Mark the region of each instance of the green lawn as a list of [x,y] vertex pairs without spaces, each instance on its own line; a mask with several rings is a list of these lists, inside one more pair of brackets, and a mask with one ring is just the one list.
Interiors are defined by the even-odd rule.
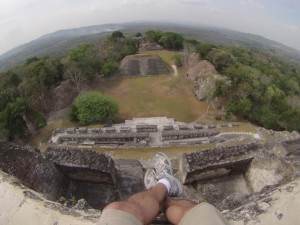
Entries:
[[201,102],[194,96],[193,85],[190,80],[187,79],[183,76],[174,77],[169,75],[162,75],[158,76],[152,76],[133,78],[126,78],[109,81],[104,82],[94,86],[94,89],[111,96],[116,99],[120,107],[119,120],[130,119],[134,117],[142,117],[165,116],[173,118],[179,121],[188,122],[195,121],[199,116],[206,112],[207,105],[205,102]]
[[181,54],[181,52],[175,51],[162,50],[160,51],[148,51],[147,54],[155,55],[161,57],[163,61],[165,61],[167,64],[172,65],[173,63],[173,59],[172,59],[174,55],[179,54]]

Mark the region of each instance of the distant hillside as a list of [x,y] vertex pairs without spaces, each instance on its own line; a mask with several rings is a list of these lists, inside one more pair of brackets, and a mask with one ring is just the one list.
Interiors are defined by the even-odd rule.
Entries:
[[148,23],[143,22],[139,23],[111,24],[93,26],[73,29],[63,30],[48,34],[28,43],[15,48],[0,56],[0,72],[14,67],[24,62],[28,58],[35,57],[35,56],[39,57],[47,55],[60,55],[80,44],[86,44],[91,43],[103,37],[109,33],[116,30],[121,30],[126,33],[144,32],[150,29],[158,29],[166,31],[171,31],[183,34],[188,37],[193,37],[205,42],[209,42],[213,44],[254,48],[267,51],[283,57],[295,60],[300,62],[300,52],[277,42],[269,40],[263,37],[231,30],[200,26],[190,25],[191,26],[169,23]]
[[14,67],[25,61],[26,59],[31,58],[36,56],[39,57],[47,55],[62,55],[67,51],[81,44],[86,44],[94,42],[114,30],[120,29],[118,25],[101,25],[97,26],[94,26],[74,29],[62,30],[49,34],[43,36],[35,40],[28,43],[15,48],[0,56],[0,72]]

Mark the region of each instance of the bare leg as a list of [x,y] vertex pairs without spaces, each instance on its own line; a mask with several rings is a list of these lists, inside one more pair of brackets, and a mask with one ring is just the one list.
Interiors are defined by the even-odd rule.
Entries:
[[126,200],[118,202],[114,202],[108,205],[105,209],[114,209],[123,211],[129,213],[139,220],[143,225],[149,224],[155,219],[159,212],[162,208],[162,203],[167,196],[167,191],[166,187],[162,184],[158,183],[153,187],[149,190],[135,194]]
[[171,223],[175,225],[178,225],[185,214],[196,205],[196,204],[190,201],[184,200],[177,200],[168,198],[164,203],[164,207],[166,219]]

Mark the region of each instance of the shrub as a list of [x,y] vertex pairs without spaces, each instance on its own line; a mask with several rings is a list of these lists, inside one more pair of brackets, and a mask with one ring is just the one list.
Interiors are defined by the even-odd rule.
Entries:
[[75,122],[79,122],[78,115],[78,111],[76,106],[75,105],[71,105],[71,106],[68,113],[68,117],[70,121]]
[[75,103],[74,105],[77,109],[73,109],[74,117],[72,118],[76,118],[75,115],[77,115],[78,121],[83,124],[104,121],[111,119],[118,113],[118,106],[116,102],[112,99],[109,97],[98,92],[87,92],[75,98]]
[[39,129],[47,125],[47,121],[43,113],[39,112],[35,112],[37,113],[34,113],[34,120],[35,128],[38,129]]
[[102,74],[106,77],[108,77],[114,74],[118,69],[118,63],[114,61],[109,61],[105,63],[102,68]]

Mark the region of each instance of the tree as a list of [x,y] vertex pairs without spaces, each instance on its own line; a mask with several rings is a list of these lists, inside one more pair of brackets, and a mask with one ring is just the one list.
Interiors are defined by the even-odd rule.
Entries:
[[71,61],[79,62],[85,57],[88,47],[90,46],[88,45],[82,45],[78,47],[69,51],[67,54],[67,56],[70,62]]
[[138,32],[135,34],[135,38],[136,37],[138,38],[143,37],[142,33]]
[[112,75],[118,70],[118,66],[117,62],[111,60],[111,61],[106,62],[103,66],[102,69],[102,74],[106,77],[108,77]]
[[207,57],[209,53],[212,49],[216,48],[216,46],[214,45],[202,43],[200,43],[196,45],[197,52],[198,52],[203,59],[207,59],[209,57]]
[[78,119],[79,122],[83,124],[87,124],[89,123],[106,121],[113,118],[118,112],[118,106],[116,102],[112,99],[109,97],[98,92],[87,92],[81,95],[80,95],[75,99],[74,104],[69,115],[72,115],[73,119]]
[[6,104],[5,108],[1,109],[0,114],[0,128],[7,138],[11,140],[13,139],[15,135],[17,135],[21,137],[24,136],[25,131],[27,127],[25,122],[23,118],[28,110],[28,102],[23,98],[18,97],[12,99]]
[[118,40],[116,39],[124,38],[124,34],[120,31],[114,31],[111,36],[113,40]]
[[163,32],[159,31],[150,30],[145,33],[147,41],[150,42],[154,42],[158,43],[160,38],[161,38],[162,34],[162,33]]
[[277,121],[281,127],[287,130],[292,131],[300,131],[300,119],[299,121],[300,115],[300,110],[290,110],[285,112],[280,115]]
[[233,64],[234,64],[234,59],[232,55],[228,52],[220,49],[214,49],[208,52],[210,53],[207,56],[207,57],[211,63],[215,66],[218,71],[221,72],[228,67]]
[[225,95],[227,94],[229,89],[230,89],[231,84],[230,80],[227,77],[219,75],[209,74],[204,77],[203,78],[200,87],[198,91],[198,99],[201,95],[202,100],[204,100],[205,99],[208,104],[206,114],[208,114],[209,109],[215,102],[219,100],[219,99],[223,94]]
[[85,77],[83,73],[80,68],[77,67],[76,63],[70,63],[67,67],[65,74],[65,77],[71,81],[75,86],[78,92],[80,91],[82,82],[85,80]]
[[184,40],[183,36],[179,34],[171,32],[165,32],[167,33],[163,33],[163,34],[160,38],[158,42],[160,44],[164,47],[168,49],[181,50],[183,48]]

